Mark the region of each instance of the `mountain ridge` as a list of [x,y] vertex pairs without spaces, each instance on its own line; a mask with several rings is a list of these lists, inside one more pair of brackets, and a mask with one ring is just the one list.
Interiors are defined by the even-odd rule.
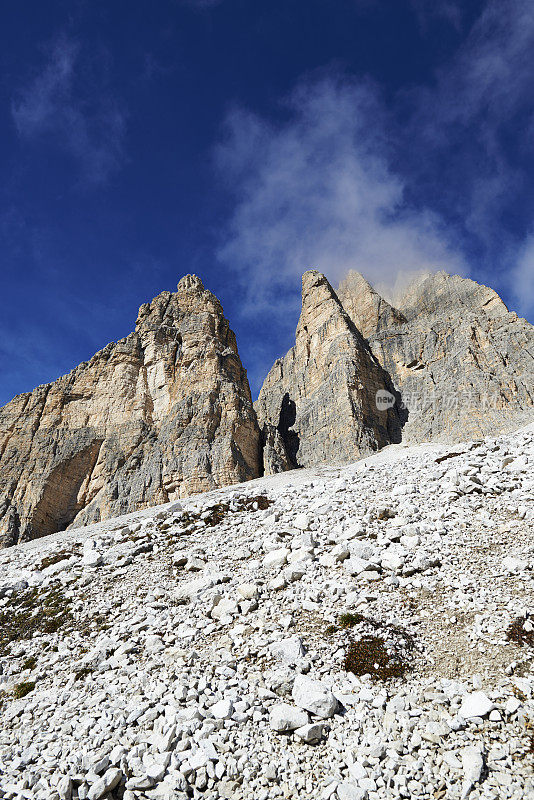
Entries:
[[443,272],[423,276],[408,286],[396,308],[382,298],[360,273],[350,272],[336,291],[316,269],[303,275],[302,307],[293,348],[273,365],[254,404],[235,338],[218,299],[193,274],[182,277],[175,293],[166,291],[141,306],[133,333],[108,345],[63,377],[16,397],[0,410],[0,544],[6,545],[233,483],[298,467],[326,463],[347,463],[397,441],[454,441],[510,431],[530,422],[534,414],[534,327],[508,309],[493,289]]

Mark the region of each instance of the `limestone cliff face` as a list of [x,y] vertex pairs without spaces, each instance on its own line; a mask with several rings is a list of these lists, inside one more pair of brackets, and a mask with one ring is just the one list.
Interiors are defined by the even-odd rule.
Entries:
[[459,317],[464,313],[482,313],[489,316],[501,316],[508,313],[508,309],[494,290],[469,279],[439,271],[435,273],[425,274],[413,281],[407,288],[399,301],[401,311],[407,320],[422,320],[429,317],[436,318],[444,318]]
[[135,332],[119,342],[111,344],[63,378],[17,397],[0,411],[0,543],[4,545],[85,524],[194,493],[256,477],[260,474],[260,435],[245,371],[241,364],[234,335],[215,296],[205,289],[196,275],[183,277],[176,293],[164,292],[140,309]]
[[304,273],[302,284],[302,310],[296,332],[296,344],[283,358],[276,361],[265,381],[255,406],[266,442],[264,450],[264,466],[267,474],[292,466],[307,466],[323,462],[352,461],[393,441],[399,441],[401,424],[396,408],[376,408],[376,393],[380,390],[393,390],[389,378],[373,356],[365,340],[345,312],[336,294],[324,276],[315,270]]
[[[370,324],[364,326],[371,350],[391,377],[409,413],[403,429],[403,441],[449,441],[477,438],[511,431],[534,419],[534,326],[509,311],[494,290],[470,280],[440,272],[417,279],[407,290],[393,313],[389,310],[386,318],[377,314],[373,325],[370,314],[363,315]],[[344,307],[356,324],[362,324],[362,309],[381,307],[366,280],[345,282],[341,287]]]
[[[254,410],[246,374],[240,362],[235,339],[219,303],[195,275],[182,278],[175,293],[164,292],[141,308],[134,333],[112,344],[59,380],[18,397],[0,411],[0,547],[88,523],[191,494],[300,466],[352,461],[392,442],[471,439],[510,431],[534,419],[534,327],[508,310],[495,291],[466,279],[441,273],[423,276],[412,284],[393,308],[357,273],[350,273],[336,294],[324,276],[314,270],[303,274],[302,307],[294,347],[269,371]],[[377,404],[377,395],[394,404]]]

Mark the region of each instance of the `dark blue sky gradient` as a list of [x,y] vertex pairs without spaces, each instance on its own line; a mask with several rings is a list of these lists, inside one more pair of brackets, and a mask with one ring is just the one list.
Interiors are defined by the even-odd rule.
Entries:
[[[394,218],[416,240],[429,228],[452,253],[450,263],[464,263],[464,271],[498,289],[510,306],[533,320],[531,240],[533,197],[533,65],[527,57],[534,39],[534,14],[522,0],[499,3],[409,0],[224,0],[212,3],[170,1],[58,2],[5,3],[0,18],[0,261],[2,296],[0,323],[0,404],[64,373],[133,329],[138,306],[165,289],[173,289],[182,275],[194,271],[219,298],[236,334],[255,394],[273,360],[290,346],[298,314],[299,271],[307,267],[323,268],[334,281],[342,271],[309,246],[303,256],[285,255],[278,223],[289,225],[289,237],[306,239],[306,227],[293,218],[294,198],[303,192],[281,159],[286,133],[305,145],[314,131],[297,121],[322,80],[334,98],[337,85],[348,108],[360,86],[374,99],[362,130],[370,142],[361,148],[356,134],[347,145],[340,117],[331,150],[339,153],[337,142],[358,150],[358,162],[367,171],[366,152],[386,166],[401,193],[372,216],[378,232]],[[391,282],[393,273],[366,249],[354,255],[354,264],[372,278]],[[279,169],[283,177],[276,220],[263,215],[265,182]],[[319,203],[322,175],[330,181],[329,148],[310,146],[309,169],[317,172]],[[314,211],[309,223],[314,233],[340,210],[332,203]],[[390,183],[373,168],[366,177],[365,192]],[[351,251],[351,223],[339,222],[339,237]],[[270,281],[284,297],[282,314],[264,285]],[[249,122],[258,140],[253,153],[246,153]],[[505,82],[513,79],[501,65],[509,57],[516,89],[510,93]],[[442,253],[434,241],[416,252]],[[258,286],[257,308],[249,301]],[[516,63],[523,64],[518,87]]]

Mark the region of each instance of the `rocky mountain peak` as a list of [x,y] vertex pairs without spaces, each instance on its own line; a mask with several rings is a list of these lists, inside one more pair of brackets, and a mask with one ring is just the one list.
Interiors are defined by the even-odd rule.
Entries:
[[[268,445],[263,452],[266,471],[288,468],[280,454],[280,438],[285,442],[290,465],[309,465],[330,459],[349,460],[389,441],[424,441],[433,440],[449,441],[480,437],[512,430],[531,421],[534,415],[534,327],[507,310],[496,291],[465,278],[441,272],[422,274],[409,285],[396,308],[385,300],[359,272],[350,271],[335,292],[322,273],[313,270],[302,276],[302,310],[297,329],[295,346],[273,366],[261,390],[256,409]],[[384,418],[384,409],[377,409],[377,393],[386,391],[384,402],[394,403]]]
[[87,523],[260,475],[260,435],[245,371],[239,358],[235,337],[217,299],[196,276],[184,276],[175,293],[164,292],[140,308],[135,333],[116,343],[111,343],[88,362],[53,383],[17,398],[0,410],[0,542],[7,544],[44,535],[69,527]]
[[187,274],[181,278],[177,285],[178,292],[183,292],[183,293],[192,291],[201,292],[205,291],[203,284],[201,280],[197,275],[191,274]]
[[534,411],[534,327],[510,312],[495,291],[472,280],[440,271],[421,275],[410,284],[398,302],[399,310],[389,308],[385,314],[377,313],[377,309],[387,308],[386,302],[374,291],[363,286],[363,295],[368,300],[362,303],[362,280],[346,279],[340,288],[340,299],[355,324],[362,325],[373,353],[389,375],[406,409],[408,418],[403,430],[403,439],[408,441],[455,440],[480,437],[512,430],[531,421]]
[[398,304],[404,315],[409,320],[426,316],[438,315],[442,318],[446,316],[455,316],[466,311],[470,313],[481,311],[495,315],[508,314],[508,309],[497,293],[492,289],[473,280],[456,275],[450,275],[444,271],[439,271],[431,274],[424,274],[413,281],[407,288],[401,297]]
[[336,292],[321,272],[309,269],[302,278],[302,308],[292,349],[270,369],[254,408],[246,373],[240,360],[236,340],[217,298],[193,274],[182,277],[175,292],[165,291],[140,308],[134,333],[110,345],[57,381],[19,396],[0,411],[0,543],[11,544],[211,489],[300,466],[353,461],[388,444],[401,441],[458,440],[511,431],[534,417],[534,327],[509,311],[494,290],[468,279],[441,272],[423,275],[411,284],[396,308],[382,298],[360,273],[350,271]]
[[327,279],[322,273],[316,270],[309,270],[303,273],[302,280],[302,311],[301,316],[306,316],[309,323],[315,309],[320,309],[324,306],[330,309],[332,305],[339,306],[339,302],[335,293]]
[[206,312],[222,322],[224,318],[222,306],[214,294],[204,288],[201,280],[195,275],[187,275],[179,281],[176,292],[163,291],[149,303],[144,304],[140,307],[137,320],[136,331],[162,325],[173,325],[180,322],[186,315]]
[[379,295],[362,274],[351,269],[340,283],[338,290],[338,296],[344,308],[356,326],[366,338],[380,329],[407,321],[402,313]]
[[276,471],[277,465],[304,466],[329,461],[350,461],[400,438],[400,420],[396,409],[377,407],[376,396],[379,391],[388,393],[392,387],[386,374],[373,356],[365,340],[344,310],[335,292],[324,275],[317,271],[309,271],[304,274],[302,284],[302,309],[296,332],[295,346],[284,357],[276,362],[265,381],[255,406],[267,445],[264,449],[264,465],[266,472]]
[[304,346],[309,348],[311,338],[315,335],[326,325],[340,324],[346,327],[347,321],[345,312],[335,292],[325,276],[316,270],[309,270],[302,275],[302,303],[301,312],[296,331],[296,347]]

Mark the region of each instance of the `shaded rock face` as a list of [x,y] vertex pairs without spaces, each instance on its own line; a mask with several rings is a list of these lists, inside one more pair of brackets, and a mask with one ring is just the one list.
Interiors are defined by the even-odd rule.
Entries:
[[391,378],[407,409],[408,417],[403,429],[403,440],[408,441],[454,441],[494,436],[516,429],[534,419],[534,327],[508,310],[495,291],[471,280],[440,273],[423,276],[410,285],[398,304],[399,309],[385,308],[376,298],[376,293],[363,278],[344,281],[339,290],[344,306],[355,324],[362,324],[371,349]]
[[7,545],[74,526],[79,526],[194,493],[253,478],[261,474],[260,435],[246,375],[239,358],[235,339],[218,301],[194,275],[182,278],[176,293],[164,292],[140,309],[135,332],[119,342],[111,344],[61,379],[18,397],[0,410],[0,544]]
[[377,408],[376,392],[394,391],[389,378],[372,354],[366,341],[342,307],[336,294],[324,276],[315,270],[304,273],[302,284],[302,310],[296,332],[296,343],[283,359],[277,360],[266,378],[255,406],[264,437],[264,467],[266,474],[289,467],[308,466],[324,462],[350,461],[374,451],[393,441],[400,441],[402,421],[395,407]]

